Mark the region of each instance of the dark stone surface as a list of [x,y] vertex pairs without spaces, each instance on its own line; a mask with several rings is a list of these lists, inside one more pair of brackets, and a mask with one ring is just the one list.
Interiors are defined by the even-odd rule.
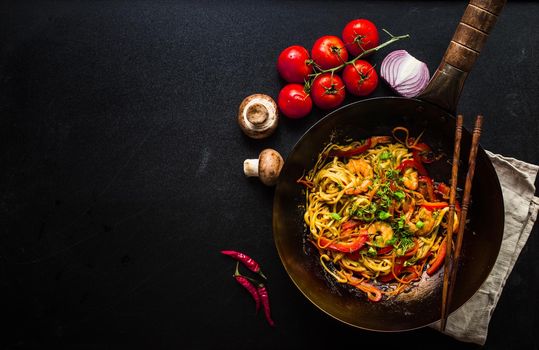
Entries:
[[[435,71],[466,5],[466,1],[227,1],[53,1],[49,2],[3,1],[0,6],[0,264],[1,314],[5,325],[0,346],[11,350],[54,346],[71,349],[132,348],[317,348],[356,344],[402,345],[420,341],[440,349],[478,347],[456,341],[429,328],[403,333],[380,334],[347,327],[318,311],[301,295],[283,270],[272,239],[272,189],[242,175],[242,163],[266,147],[277,148],[285,157],[302,133],[325,114],[317,109],[306,119],[295,121],[283,119],[275,135],[264,141],[246,139],[236,124],[235,113],[242,99],[253,92],[276,96],[282,84],[274,66],[279,51],[294,43],[308,47],[322,34],[338,34],[348,20],[364,16],[395,34],[410,33],[411,39],[391,46],[408,50]],[[539,164],[537,141],[539,130],[537,3],[509,1],[464,87],[457,111],[466,115],[468,128],[477,113],[486,115],[482,144],[487,150]],[[539,241],[537,224],[494,310],[486,349],[538,348]],[[268,327],[243,290],[232,279],[234,262],[218,253],[225,248],[243,250],[259,260],[267,275],[276,329]],[[373,96],[392,95],[388,88],[381,83]],[[384,51],[371,57],[379,66]]]

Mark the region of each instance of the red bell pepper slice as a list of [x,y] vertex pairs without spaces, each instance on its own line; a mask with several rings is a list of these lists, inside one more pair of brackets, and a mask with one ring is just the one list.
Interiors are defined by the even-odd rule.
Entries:
[[344,231],[355,228],[356,227],[359,225],[359,221],[355,220],[349,220],[345,222],[341,225],[341,230]]
[[377,251],[377,255],[384,255],[392,251],[393,250],[393,246],[389,245],[388,246],[381,248],[380,247]]
[[[450,191],[450,190],[449,186],[448,186],[442,182],[441,182],[436,185],[435,190],[438,193],[442,194],[443,198],[445,199],[449,199]],[[457,199],[456,201],[455,199],[455,209],[459,214],[461,210],[460,204]]]
[[[396,258],[393,268],[393,272],[379,277],[378,278],[379,281],[385,283],[394,280],[395,276],[399,276],[403,272],[412,272],[408,271],[408,267],[403,270],[405,261],[416,253],[419,247],[418,240],[414,240],[414,246],[408,250],[402,257]],[[417,275],[412,278],[418,277]],[[412,269],[414,273],[416,271]]]
[[414,159],[406,159],[402,161],[396,169],[401,171],[402,174],[406,169],[411,167],[414,168],[416,167],[416,163]]
[[[381,282],[383,283],[387,283],[391,281],[395,278],[392,272],[391,272],[386,275],[379,276],[377,279]],[[397,273],[395,270],[395,274],[397,275]]]
[[361,255],[360,251],[358,250],[355,251],[347,254],[346,254],[349,259],[356,261],[360,259]]
[[419,276],[417,272],[412,266],[408,266],[402,270],[402,273],[409,273],[409,275],[401,279],[404,283],[408,283],[418,278]]
[[428,176],[428,172],[427,171],[423,165],[420,159],[418,158],[414,158],[414,159],[416,163],[416,169],[420,175],[424,176]]
[[[436,159],[432,159],[423,155],[426,153],[428,154],[430,151],[430,147],[424,143],[420,143],[412,147],[414,150],[412,152],[415,163],[413,167],[417,170],[419,174],[424,176],[428,176],[428,171],[424,168],[423,163],[431,163]],[[407,161],[405,160],[403,163]]]
[[420,162],[415,159],[405,159],[407,160],[403,160],[397,168],[397,170],[400,170],[403,174],[405,170],[409,168],[413,168],[417,170],[419,174],[420,175],[424,176],[428,176],[428,174],[426,170]]
[[444,199],[448,199],[450,194],[450,187],[445,184],[446,183],[440,182],[435,186],[435,190],[436,192],[441,194]]
[[361,234],[356,238],[352,241],[348,242],[334,242],[324,237],[319,237],[319,242],[322,247],[333,250],[347,253],[351,253],[358,250],[363,247],[366,242],[367,242],[369,238],[368,234]]
[[446,202],[423,202],[420,206],[430,211],[432,211],[442,209],[448,206],[449,204]]
[[399,276],[403,268],[404,262],[405,260],[401,258],[396,258],[393,267],[393,271],[386,275],[381,276],[377,277],[380,282],[385,283],[392,281],[396,277],[394,276]]
[[446,253],[446,238],[444,238],[441,243],[436,256],[434,260],[430,263],[430,267],[426,271],[429,276],[431,276],[444,264]]

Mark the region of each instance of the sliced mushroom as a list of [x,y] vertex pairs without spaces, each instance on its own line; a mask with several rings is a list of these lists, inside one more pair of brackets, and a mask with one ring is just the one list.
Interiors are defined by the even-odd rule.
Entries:
[[273,134],[277,127],[278,123],[279,115],[277,106],[272,97],[264,94],[254,94],[245,98],[240,105],[238,115],[237,117],[239,125],[243,132],[248,136],[255,139],[260,139],[265,138]]
[[258,159],[246,159],[244,162],[244,172],[247,177],[259,177],[261,182],[268,186],[272,186],[276,184],[281,170],[284,164],[284,161],[281,155],[274,149],[267,148],[260,153]]

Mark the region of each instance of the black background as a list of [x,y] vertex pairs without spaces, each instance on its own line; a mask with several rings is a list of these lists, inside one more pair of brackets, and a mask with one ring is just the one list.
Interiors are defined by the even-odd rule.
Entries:
[[[57,1],[45,2],[3,1],[0,6],[0,317],[4,322],[0,346],[9,349],[43,348],[53,345],[59,348],[269,348],[409,345],[419,341],[437,348],[476,348],[428,328],[402,333],[374,333],[348,327],[320,312],[298,292],[282,267],[271,236],[273,189],[243,175],[243,159],[256,157],[262,148],[273,147],[286,157],[298,138],[325,113],[317,110],[303,120],[282,119],[276,133],[266,141],[247,139],[236,124],[236,111],[243,98],[252,93],[266,93],[276,98],[283,84],[274,68],[279,51],[294,43],[310,47],[319,36],[340,33],[346,22],[355,18],[367,18],[396,35],[410,33],[410,40],[398,42],[369,58],[376,65],[393,49],[405,49],[426,63],[433,74],[467,5],[465,1]],[[538,164],[539,106],[537,49],[539,42],[538,3],[509,1],[465,84],[458,106],[469,129],[477,113],[486,116],[481,145],[490,151]],[[494,312],[485,349],[538,348],[539,241],[536,224]],[[234,261],[218,253],[222,249],[239,249],[258,259],[269,278],[268,287],[277,328],[270,328],[243,289],[233,280]],[[382,82],[372,96],[392,95]]]

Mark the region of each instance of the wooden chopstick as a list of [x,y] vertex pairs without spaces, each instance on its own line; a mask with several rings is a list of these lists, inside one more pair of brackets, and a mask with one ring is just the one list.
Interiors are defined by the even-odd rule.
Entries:
[[[461,206],[461,214],[459,220],[459,226],[455,248],[450,260],[448,287],[448,290],[444,297],[443,293],[442,307],[443,315],[441,327],[442,332],[444,330],[447,322],[448,311],[450,307],[460,258],[460,252],[462,245],[468,210],[475,168],[477,152],[480,138],[483,120],[483,116],[479,115],[476,118],[472,137],[472,141],[468,164],[468,170],[465,183],[462,205]],[[449,249],[446,253],[451,255],[452,252]],[[444,282],[447,278],[444,274]]]
[[460,157],[460,146],[462,134],[463,119],[463,115],[458,115],[456,122],[453,160],[452,167],[451,184],[449,200],[448,222],[446,240],[446,254],[444,266],[444,273],[442,297],[441,324],[441,330],[444,332],[447,320],[447,296],[449,280],[452,255],[452,245],[453,235],[454,217],[456,193],[458,178],[458,172]]

